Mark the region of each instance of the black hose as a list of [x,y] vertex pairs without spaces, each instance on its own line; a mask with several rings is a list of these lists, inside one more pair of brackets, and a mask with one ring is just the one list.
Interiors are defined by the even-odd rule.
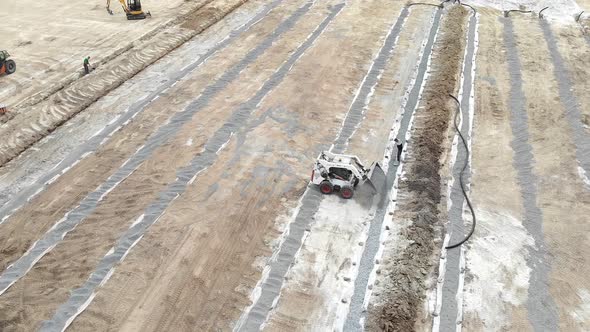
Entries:
[[469,163],[470,153],[467,142],[460,130],[457,123],[457,118],[461,110],[461,105],[458,99],[454,95],[448,94],[453,99],[454,99],[458,106],[457,111],[454,117],[454,125],[455,129],[460,137],[462,141],[466,151],[466,156],[464,165],[460,172],[459,176],[460,186],[464,197],[467,203],[469,208],[472,215],[472,226],[470,232],[466,235],[464,239],[457,243],[452,245],[447,246],[444,248],[449,249],[455,248],[466,242],[473,234],[475,229],[476,223],[476,218],[473,207],[467,193],[463,180],[463,175]]
[[577,15],[576,22],[579,22],[581,17],[584,12],[585,11],[583,11],[578,14],[580,15]]
[[541,10],[538,15],[539,18],[542,18],[543,17],[542,14],[543,11],[549,8],[548,6],[546,7],[545,7],[542,9]]
[[469,7],[473,12],[473,15],[476,15],[477,13],[476,9],[472,6],[468,4],[464,3],[461,3],[462,7],[463,6]]
[[532,13],[533,12],[529,10],[525,10],[513,9],[514,10],[510,10],[504,11],[504,16],[507,17],[508,17],[509,13],[512,12],[528,13]]
[[[473,15],[476,15],[477,12],[475,8],[472,6],[468,4],[464,3],[460,1],[458,3],[463,6],[470,8],[473,12]],[[454,0],[443,0],[441,3],[442,6],[443,4],[452,1],[456,1]]]
[[405,7],[409,7],[408,8],[415,5],[423,5],[432,6],[440,8],[443,8],[443,4],[438,5],[430,3],[416,2],[414,3],[410,3]]

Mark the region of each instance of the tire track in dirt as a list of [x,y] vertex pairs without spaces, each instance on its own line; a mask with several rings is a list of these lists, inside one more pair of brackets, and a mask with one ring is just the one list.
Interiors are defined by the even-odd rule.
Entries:
[[[465,249],[466,273],[463,294],[463,312],[461,329],[465,331],[480,331],[488,329],[522,331],[531,329],[528,323],[525,303],[528,284],[519,280],[528,280],[528,270],[525,259],[527,254],[525,246],[532,241],[521,223],[523,213],[516,172],[513,166],[513,152],[511,148],[512,132],[510,125],[509,94],[510,89],[509,72],[506,57],[507,52],[503,40],[503,25],[496,12],[483,12],[478,16],[479,43],[477,57],[477,73],[475,83],[475,113],[472,137],[472,156],[470,197],[477,210],[478,224],[473,237]],[[507,280],[501,283],[490,283],[490,280]],[[498,230],[507,231],[506,236],[500,236]],[[482,299],[487,299],[486,304],[482,306]]]
[[[318,211],[321,200],[321,194],[314,188],[308,187],[302,197],[299,210],[289,227],[288,235],[278,250],[276,258],[270,264],[268,275],[262,280],[257,288],[260,294],[250,307],[246,309],[244,313],[237,323],[234,330],[239,331],[259,330],[267,319],[269,313],[276,303],[286,274],[302,244],[305,229]],[[332,146],[333,151],[340,154],[346,147],[351,136],[356,130],[363,117],[367,104],[382,73],[389,57],[397,41],[398,35],[409,11],[405,7],[392,25],[378,54],[371,65],[369,71],[359,86],[348,112],[342,124],[341,129]]]
[[[527,98],[526,109],[529,119],[529,132],[532,151],[535,157],[534,171],[539,180],[537,184],[537,203],[543,214],[543,232],[551,268],[549,276],[549,291],[556,304],[559,317],[558,329],[564,331],[589,329],[583,324],[589,321],[571,314],[585,302],[578,292],[590,285],[590,268],[585,264],[580,264],[582,258],[590,249],[587,241],[582,240],[590,229],[590,220],[586,217],[590,212],[590,193],[580,178],[579,165],[576,159],[576,146],[571,131],[571,127],[566,114],[568,110],[560,96],[559,80],[552,65],[550,45],[545,42],[543,28],[536,22],[524,19],[513,19],[514,27],[522,66],[523,90]],[[555,35],[561,30],[562,26],[553,26]],[[551,157],[546,159],[546,151],[552,151]],[[569,233],[568,229],[577,229]],[[538,64],[545,64],[541,69]]]
[[565,114],[571,128],[571,133],[576,149],[577,163],[581,169],[579,175],[585,183],[590,182],[590,137],[583,127],[582,116],[580,109],[580,104],[574,92],[574,87],[569,70],[566,68],[564,60],[558,49],[557,42],[548,21],[543,19],[539,22],[549,49],[554,69],[554,74],[557,79],[559,90],[560,99],[565,109]]
[[[173,290],[171,294],[167,295],[165,300],[167,304],[164,309],[155,310],[156,314],[145,317],[145,321],[140,325],[142,330],[161,331],[168,331],[173,330],[175,325],[191,315],[186,313],[192,310],[191,304],[195,296],[209,299],[217,297],[214,290],[218,280],[210,280],[196,279],[191,270],[196,266],[189,264],[182,264],[178,279],[180,286]],[[242,190],[252,193],[244,200],[239,203],[245,207],[240,210],[240,214],[232,216],[238,226],[230,229],[230,238],[237,239],[251,238],[252,229],[248,219],[258,214],[261,202],[265,202],[267,197],[272,195],[273,188],[262,188],[253,181],[243,186]],[[192,320],[195,321],[196,329],[206,330],[213,329],[209,326],[204,328],[208,322],[201,322],[208,320],[218,322],[218,318],[225,318],[222,313],[217,310],[217,306],[208,307],[202,310],[198,316],[192,316]],[[236,252],[232,242],[226,242],[216,249],[217,256],[239,258],[242,252]],[[275,172],[270,172],[266,174],[268,180],[274,182],[280,178],[282,174]],[[227,267],[222,274],[235,272],[236,267]],[[121,330],[135,330],[124,326]]]
[[29,271],[31,267],[57,244],[70,231],[86,218],[93,211],[104,196],[129,176],[160,146],[168,141],[182,125],[191,119],[198,111],[207,106],[211,99],[224,89],[227,85],[238,77],[241,71],[254,61],[263,53],[284,33],[292,28],[295,24],[310,8],[313,2],[308,2],[280,24],[271,35],[266,38],[246,55],[240,62],[234,65],[212,84],[206,87],[202,93],[181,112],[174,115],[171,120],[149,137],[146,143],[142,146],[112,175],[94,191],[89,194],[81,201],[79,206],[68,213],[57,223],[19,259],[6,269],[0,276],[0,295],[25,274]]
[[509,103],[511,111],[511,123],[513,138],[511,143],[514,154],[513,164],[517,171],[517,177],[523,202],[524,212],[523,225],[535,241],[535,248],[529,247],[529,256],[526,263],[531,269],[527,303],[529,321],[534,329],[539,331],[547,329],[553,331],[558,329],[558,316],[556,306],[548,290],[548,286],[550,266],[546,260],[547,254],[543,232],[543,214],[537,204],[537,177],[533,172],[534,158],[529,140],[528,117],[526,111],[526,101],[523,90],[523,82],[521,74],[521,66],[511,18],[502,18],[504,25],[504,42],[506,46],[511,88],[509,95]]
[[[590,34],[584,32],[577,27],[573,26],[554,26],[554,32],[558,49],[564,61],[565,66],[568,70],[573,88],[572,93],[576,96],[581,114],[582,127],[587,135],[590,135],[590,108],[583,107],[590,104],[590,94],[585,92],[590,90],[590,82],[587,77],[590,77],[590,43],[586,42],[585,38],[590,38]],[[578,165],[578,175],[585,183],[586,189],[590,191],[590,174],[584,173],[584,169]]]
[[[117,242],[116,246],[106,254],[86,283],[81,287],[72,291],[70,299],[58,309],[52,319],[43,323],[41,330],[54,331],[60,331],[71,323],[90,303],[94,297],[96,288],[104,284],[111,276],[115,267],[141,239],[148,228],[159,219],[171,202],[181,195],[189,184],[193,183],[199,174],[210,166],[216,161],[218,153],[223,149],[237,130],[242,127],[249,116],[269,93],[278,85],[307,49],[308,50],[345,5],[344,4],[333,6],[330,13],[316,29],[275,72],[252,98],[240,106],[232,115],[229,121],[217,131],[205,145],[204,152],[193,159],[189,166],[180,169],[177,173],[177,180],[160,193],[159,199],[146,208],[145,212]],[[297,12],[302,15],[307,12],[314,2],[309,2]]]
[[88,153],[95,151],[109,138],[125,126],[153,102],[164,95],[167,91],[181,80],[205,63],[213,56],[229,45],[236,39],[258,22],[281,3],[284,0],[275,0],[269,4],[259,13],[246,23],[233,31],[225,38],[217,44],[201,57],[178,72],[168,81],[159,87],[153,92],[130,106],[122,115],[115,119],[88,140],[84,142],[75,150],[69,154],[56,166],[40,178],[32,185],[20,191],[0,208],[0,224],[6,221],[10,215],[19,209],[36,196],[43,190],[71,168],[78,162],[88,156]]

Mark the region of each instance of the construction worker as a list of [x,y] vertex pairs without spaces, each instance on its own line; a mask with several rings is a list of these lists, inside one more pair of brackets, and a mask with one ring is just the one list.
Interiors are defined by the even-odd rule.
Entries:
[[403,146],[402,142],[397,138],[395,138],[394,141],[396,143],[397,151],[397,155],[396,160],[399,164],[401,161],[401,153],[402,155]]
[[89,74],[90,70],[90,65],[89,61],[90,57],[88,56],[86,57],[85,57],[83,62],[85,74]]

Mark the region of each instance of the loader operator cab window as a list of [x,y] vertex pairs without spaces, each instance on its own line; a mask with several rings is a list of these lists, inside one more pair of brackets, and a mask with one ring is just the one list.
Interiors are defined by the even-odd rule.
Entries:
[[138,8],[141,8],[140,0],[128,0],[128,6],[131,11],[135,11],[140,9]]
[[351,179],[352,173],[351,171],[343,168],[332,167],[330,168],[329,169],[329,176],[332,178],[340,179],[341,180],[348,181]]

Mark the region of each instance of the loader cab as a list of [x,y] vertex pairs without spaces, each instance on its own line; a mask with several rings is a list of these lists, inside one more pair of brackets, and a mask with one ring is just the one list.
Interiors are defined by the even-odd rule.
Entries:
[[345,181],[350,181],[353,172],[345,168],[334,167],[330,167],[328,171],[329,178],[333,178]]
[[127,0],[127,4],[130,11],[141,11],[141,4],[140,0]]

